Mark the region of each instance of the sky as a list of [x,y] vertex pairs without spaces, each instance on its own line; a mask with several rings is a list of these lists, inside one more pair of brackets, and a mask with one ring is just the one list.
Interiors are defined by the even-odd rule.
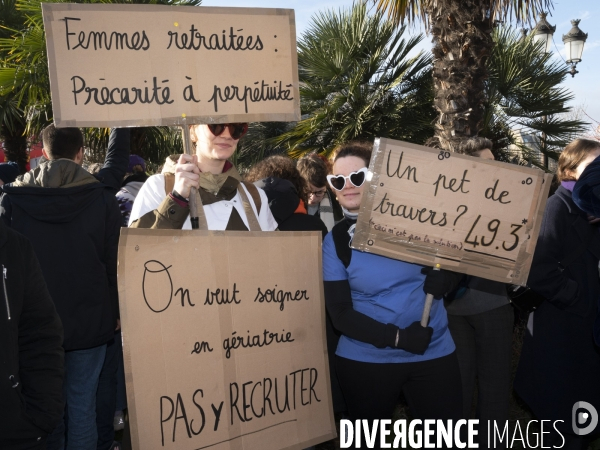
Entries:
[[[569,74],[563,85],[574,94],[575,98],[569,105],[580,111],[581,119],[596,125],[600,125],[600,81],[595,77],[600,76],[600,32],[596,32],[595,26],[600,27],[600,0],[554,0],[554,8],[549,14],[547,20],[552,25],[556,25],[556,31],[554,35],[553,58],[563,62],[565,56],[562,35],[567,33],[571,28],[571,19],[581,19],[580,29],[588,34],[581,61],[577,66],[578,73],[573,79]],[[243,7],[288,8],[295,10],[297,35],[299,38],[307,28],[313,15],[321,10],[347,8],[352,6],[353,0],[277,0],[202,0],[202,6],[220,6]],[[418,49],[426,49],[431,48],[430,38],[426,37]],[[424,30],[419,26],[410,27],[408,32],[416,34]],[[534,27],[533,22],[528,28]]]

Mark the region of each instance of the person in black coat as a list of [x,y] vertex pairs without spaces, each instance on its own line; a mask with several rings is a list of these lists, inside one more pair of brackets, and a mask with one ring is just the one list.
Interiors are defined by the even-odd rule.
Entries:
[[269,201],[269,207],[278,224],[279,231],[321,231],[324,238],[328,231],[324,223],[317,217],[308,215],[304,206],[294,186],[290,181],[274,177],[268,177],[254,183],[257,187],[262,188],[265,192]]
[[[68,446],[80,450],[95,449],[97,436],[96,423],[96,390],[106,351],[106,344],[114,338],[118,314],[117,257],[121,218],[115,195],[119,188],[128,165],[130,132],[126,129],[112,129],[105,165],[95,177],[81,167],[83,160],[83,136],[78,128],[56,128],[51,124],[43,130],[44,155],[47,160],[12,183],[3,186],[4,193],[0,201],[0,214],[5,224],[25,235],[32,243],[53,301],[63,324],[66,376],[64,391],[68,424]],[[65,423],[60,423],[48,441],[48,449],[63,448]]]
[[2,278],[0,292],[0,446],[3,450],[45,449],[46,439],[61,419],[64,406],[62,392],[64,372],[64,352],[62,348],[63,329],[47,289],[39,264],[29,241],[20,234],[9,229],[0,221],[0,274]]
[[[574,204],[572,197],[572,189],[585,167],[600,154],[600,142],[576,140],[564,149],[559,159],[557,175],[561,185],[547,203],[528,281],[530,288],[545,297],[546,301],[530,314],[514,386],[518,394],[529,406],[539,420],[563,421],[555,423],[545,428],[553,433],[546,436],[544,446],[567,449],[586,449],[589,442],[600,430],[597,420],[600,409],[600,349],[594,342],[593,331],[600,295],[598,268],[600,257],[600,236],[596,225],[591,224],[586,214]],[[580,414],[576,402],[587,402],[596,412],[589,410],[587,423],[579,423]],[[595,415],[596,425],[592,422]]]
[[[578,207],[595,219],[594,222],[600,222],[600,156],[587,166],[577,181],[573,190],[573,200]],[[599,300],[599,312],[594,325],[594,337],[596,345],[600,346],[600,297]]]

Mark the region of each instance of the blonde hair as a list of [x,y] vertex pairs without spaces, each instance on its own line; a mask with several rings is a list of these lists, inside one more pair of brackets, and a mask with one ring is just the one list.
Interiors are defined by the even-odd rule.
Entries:
[[595,150],[600,149],[600,142],[595,140],[585,139],[576,139],[568,144],[561,153],[558,162],[557,177],[559,182],[566,181],[573,181],[576,179],[570,174],[577,170],[577,168],[590,153]]

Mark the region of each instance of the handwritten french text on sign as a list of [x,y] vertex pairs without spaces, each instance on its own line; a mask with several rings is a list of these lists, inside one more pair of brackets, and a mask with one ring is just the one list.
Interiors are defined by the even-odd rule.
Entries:
[[332,412],[325,335],[321,266],[321,234],[316,232],[270,233],[122,229],[119,257],[119,288],[128,401],[134,449],[222,450],[243,449],[301,449],[335,437],[335,426]]
[[549,189],[551,177],[540,170],[437,150],[403,142],[384,139],[377,139],[369,169],[371,180],[370,186],[365,189],[353,243],[354,248],[406,261],[430,266],[439,263],[442,268],[503,282],[525,284],[527,279]]
[[291,121],[300,119],[294,11],[287,9],[201,7],[155,5],[124,5],[45,3],[42,7],[46,35],[54,118],[57,126],[141,126],[261,121]]

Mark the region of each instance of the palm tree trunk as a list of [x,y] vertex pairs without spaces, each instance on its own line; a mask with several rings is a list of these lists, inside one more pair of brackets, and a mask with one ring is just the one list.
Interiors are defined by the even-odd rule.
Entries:
[[467,137],[476,135],[482,128],[485,102],[484,83],[487,77],[486,62],[492,48],[492,22],[489,17],[488,2],[484,0],[434,0],[428,2],[427,11],[434,45],[433,49],[434,61],[433,73],[435,92],[434,104],[439,116],[435,125],[435,132],[432,145],[450,151],[455,151],[460,141]]

